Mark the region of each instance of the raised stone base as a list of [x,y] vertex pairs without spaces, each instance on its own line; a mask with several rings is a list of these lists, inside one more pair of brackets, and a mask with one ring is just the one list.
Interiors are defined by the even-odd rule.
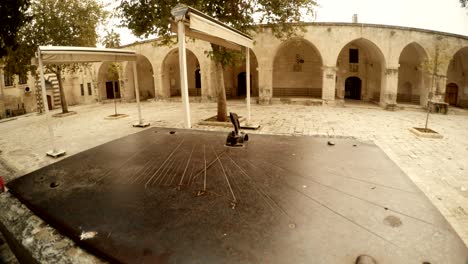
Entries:
[[46,155],[54,158],[57,158],[66,154],[66,151],[64,150],[53,150],[46,152]]
[[[229,118],[229,116],[226,122],[224,122],[216,121],[216,116],[214,116],[209,118],[208,118],[199,122],[198,124],[201,125],[212,126],[231,127],[233,126]],[[244,117],[239,117],[239,122],[242,122],[246,120],[246,118]]]
[[291,97],[278,97],[276,98],[272,98],[271,101],[272,104],[291,104],[300,105],[315,106],[319,106],[323,105],[323,100],[319,98],[311,98]]
[[243,123],[241,123],[241,128],[244,129],[256,130],[260,128],[260,125],[259,124],[251,123],[247,124],[247,122]]
[[112,120],[128,117],[128,115],[124,114],[117,114],[115,115],[111,115],[104,118],[107,120]]
[[412,133],[420,137],[431,138],[443,138],[443,136],[435,131],[431,129],[420,128],[416,128],[414,127],[409,129]]
[[60,113],[54,114],[51,116],[60,118],[62,117],[65,117],[73,115],[76,115],[77,113],[73,111],[70,111],[66,113]]
[[147,122],[138,123],[140,122],[133,124],[133,127],[141,127],[141,128],[150,126],[150,124],[151,123]]

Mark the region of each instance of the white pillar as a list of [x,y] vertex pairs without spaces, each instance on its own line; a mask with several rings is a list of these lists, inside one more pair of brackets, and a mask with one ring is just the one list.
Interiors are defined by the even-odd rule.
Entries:
[[143,123],[141,113],[140,99],[139,92],[139,86],[137,74],[137,68],[136,61],[134,61],[132,62],[133,70],[134,84],[135,88],[136,98],[138,113],[138,117],[139,123],[137,123],[141,125]]
[[51,142],[53,148],[52,151],[49,151],[46,153],[48,156],[57,157],[62,155],[66,153],[63,150],[59,151],[57,150],[55,142],[53,129],[49,119],[50,119],[49,114],[48,104],[46,91],[44,73],[41,52],[39,46],[38,48],[38,61],[40,74],[41,82],[42,97],[46,122],[46,123],[48,127],[49,134],[49,138]]
[[185,116],[185,128],[191,128],[190,108],[189,103],[188,83],[187,78],[186,52],[185,43],[185,26],[183,20],[178,21],[178,34],[179,56],[180,73],[181,87],[181,93],[184,110]]
[[250,83],[250,50],[247,46],[246,48],[246,87],[247,99],[246,97],[247,103],[247,125],[250,125],[251,119],[251,101],[250,88],[251,90]]

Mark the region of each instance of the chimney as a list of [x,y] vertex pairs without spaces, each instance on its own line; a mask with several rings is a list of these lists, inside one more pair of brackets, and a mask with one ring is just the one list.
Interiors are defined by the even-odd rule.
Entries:
[[354,23],[358,23],[358,14],[354,14],[352,18],[352,22]]

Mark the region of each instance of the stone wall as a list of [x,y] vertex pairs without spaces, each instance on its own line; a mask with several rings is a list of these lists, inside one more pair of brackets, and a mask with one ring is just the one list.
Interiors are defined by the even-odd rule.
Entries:
[[[258,96],[259,103],[270,103],[273,97],[315,97],[328,104],[344,100],[346,92],[346,79],[350,77],[359,77],[362,87],[359,99],[378,102],[382,106],[393,105],[401,101],[425,106],[431,90],[434,94],[434,100],[444,100],[447,83],[455,83],[458,87],[457,105],[465,107],[468,100],[468,37],[426,30],[391,26],[351,23],[308,23],[296,38],[285,40],[276,39],[268,26],[260,26],[260,30],[252,36],[255,44],[251,52],[251,75],[253,96]],[[158,46],[158,39],[134,43],[120,48],[136,51],[138,55],[137,62],[141,99],[166,98],[180,95],[178,56],[176,45]],[[88,72],[84,71],[72,74],[64,74],[64,84],[69,105],[84,104],[107,100],[105,83],[114,79],[119,82],[122,98],[130,101],[135,99],[135,90],[132,63],[124,62],[118,77],[108,75],[108,63],[95,63]],[[206,54],[211,51],[211,45],[205,41],[187,40],[188,85],[191,96],[200,96],[204,100],[215,100],[217,92],[217,77],[215,64]],[[245,72],[245,62],[224,68],[224,83],[228,97],[245,96],[239,81],[239,74]],[[11,98],[18,97],[28,111],[35,109],[33,100],[16,90],[3,86],[3,79],[0,79],[2,93],[14,97],[3,97],[1,107],[18,103]],[[422,67],[424,61],[434,60],[437,49],[442,48],[443,56],[439,56],[439,63],[434,84],[431,71]],[[350,49],[358,49],[360,58],[358,65],[351,65],[348,58]],[[201,89],[195,88],[195,73],[198,69],[200,74]],[[87,83],[92,85],[92,94],[88,94]],[[81,95],[80,84],[84,84],[85,95]]]

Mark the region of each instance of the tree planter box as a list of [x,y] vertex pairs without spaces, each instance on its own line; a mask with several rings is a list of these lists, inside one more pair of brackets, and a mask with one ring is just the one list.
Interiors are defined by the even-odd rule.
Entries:
[[431,138],[443,138],[443,136],[435,131],[431,129],[419,128],[414,127],[409,129],[411,132],[420,137]]
[[106,117],[104,118],[107,120],[112,120],[128,117],[128,115],[124,114],[114,114]]
[[[203,120],[198,123],[200,125],[214,126],[231,127],[233,126],[228,116],[226,122],[221,122],[216,120],[217,116],[214,116]],[[246,118],[244,117],[239,116],[239,122],[242,122],[246,120]]]

